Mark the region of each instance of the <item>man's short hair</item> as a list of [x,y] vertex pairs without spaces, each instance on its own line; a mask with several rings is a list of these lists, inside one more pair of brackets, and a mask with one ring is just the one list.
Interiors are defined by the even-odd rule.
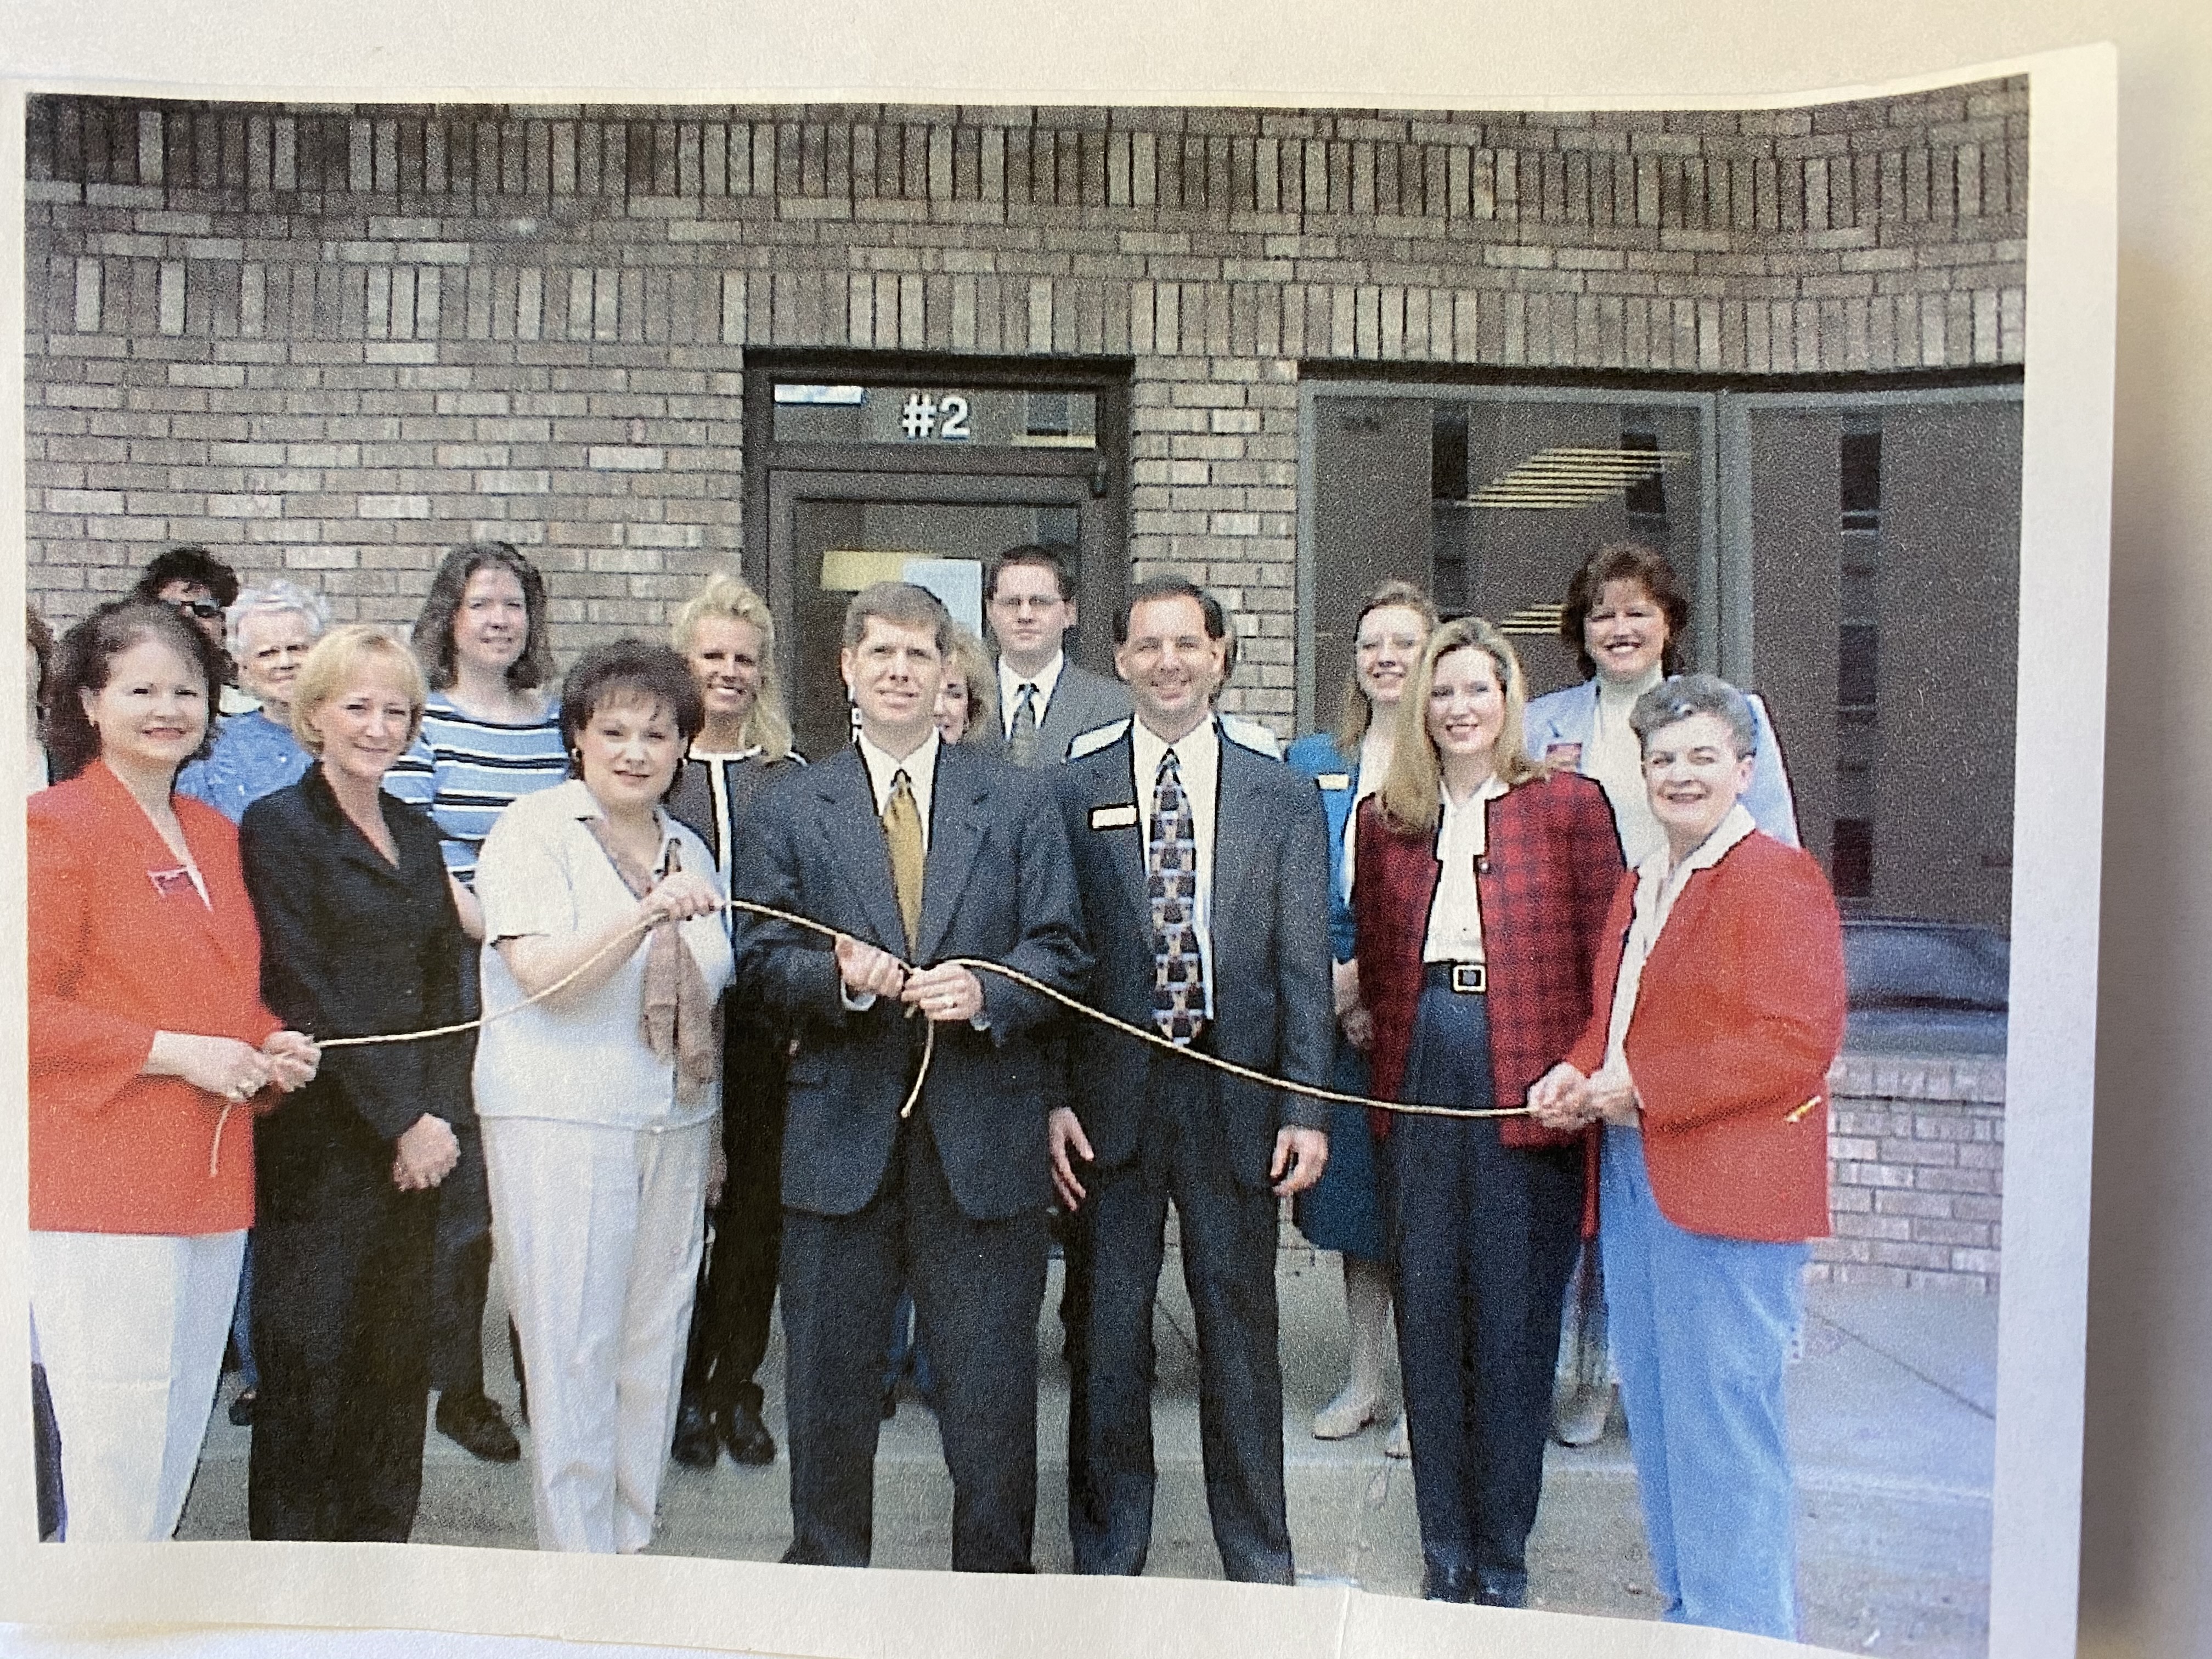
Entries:
[[866,634],[867,622],[872,617],[899,627],[932,629],[939,657],[949,659],[952,641],[952,623],[949,613],[933,592],[914,583],[885,580],[860,590],[847,605],[842,642],[846,649],[857,649]]
[[1048,570],[1053,575],[1060,600],[1071,603],[1077,598],[1073,577],[1061,552],[1054,547],[1042,544],[1027,544],[1011,548],[990,558],[985,565],[983,588],[986,604],[994,599],[1000,574],[1012,566],[1029,566]]
[[231,567],[201,546],[185,545],[167,550],[155,556],[145,568],[132,591],[141,599],[159,602],[162,588],[180,580],[204,586],[215,602],[226,609],[237,599],[240,581]]
[[1739,759],[1756,754],[1756,722],[1748,698],[1736,687],[1714,675],[1695,672],[1670,677],[1640,696],[1630,712],[1630,725],[1639,741],[1639,749],[1647,750],[1652,736],[1666,727],[1700,714],[1716,715],[1728,727],[1734,752]]
[[1140,605],[1158,600],[1187,598],[1200,604],[1208,639],[1226,642],[1231,637],[1226,613],[1219,601],[1209,592],[1183,576],[1158,576],[1134,584],[1115,619],[1114,639],[1117,647],[1127,643],[1133,611]]

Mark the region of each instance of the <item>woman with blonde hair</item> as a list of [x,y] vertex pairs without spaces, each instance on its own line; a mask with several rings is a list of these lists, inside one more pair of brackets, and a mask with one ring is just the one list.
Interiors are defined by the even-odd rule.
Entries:
[[[469,1041],[460,1036],[331,1050],[314,1081],[261,1121],[257,1137],[255,1352],[262,1370],[248,1478],[248,1529],[255,1539],[405,1541],[419,1497],[432,1328],[430,1297],[440,1186],[460,1157],[456,1127],[470,1121]],[[278,1017],[325,1037],[413,1031],[464,1020],[465,938],[434,822],[384,788],[386,774],[415,740],[428,690],[411,652],[374,626],[353,623],[324,635],[289,684],[291,727],[316,764],[301,779],[248,806],[240,831],[246,878],[262,934],[262,994]]]
[[[1382,789],[1358,809],[1354,912],[1361,990],[1372,1015],[1371,1093],[1378,1099],[1479,1110],[1516,1108],[1581,1034],[1590,1013],[1592,969],[1623,861],[1611,811],[1596,782],[1529,759],[1523,751],[1524,678],[1510,646],[1488,622],[1465,617],[1431,634],[1400,706],[1396,740]],[[1527,1599],[1526,1540],[1536,1518],[1563,1296],[1584,1207],[1585,1134],[1547,1129],[1526,1119],[1407,1115],[1375,1124],[1385,1144],[1383,1192],[1428,1596],[1518,1607]]]
[[952,629],[951,645],[936,706],[937,720],[942,742],[996,745],[1000,730],[997,690],[998,674],[980,638],[956,623]]
[[[779,1038],[755,1008],[732,997],[724,999],[725,1043],[720,1106],[725,1176],[712,1211],[714,1233],[696,1296],[672,1449],[687,1468],[711,1468],[725,1447],[740,1465],[770,1464],[777,1448],[762,1418],[763,1394],[755,1379],[768,1343],[781,1235],[780,1180],[784,1054]],[[792,750],[792,730],[775,667],[774,620],[761,596],[733,573],[717,572],[676,612],[670,642],[687,663],[702,700],[706,720],[679,769],[668,810],[703,841],[727,891],[732,850],[747,810],[770,778],[803,761]]]
[[[1361,605],[1335,732],[1311,733],[1293,742],[1284,758],[1293,769],[1314,778],[1322,793],[1331,834],[1331,936],[1337,1036],[1332,1086],[1343,1093],[1365,1094],[1372,1022],[1360,996],[1351,897],[1357,863],[1351,828],[1358,804],[1379,788],[1389,769],[1400,702],[1437,616],[1428,594],[1408,582],[1393,579],[1371,590]],[[1340,1105],[1331,1109],[1329,1161],[1318,1184],[1294,1200],[1294,1219],[1315,1248],[1340,1253],[1350,1340],[1349,1375],[1342,1389],[1312,1419],[1315,1438],[1346,1439],[1375,1419],[1382,1407],[1390,1294],[1373,1139],[1363,1110]],[[1402,1418],[1386,1445],[1392,1456],[1406,1455]]]

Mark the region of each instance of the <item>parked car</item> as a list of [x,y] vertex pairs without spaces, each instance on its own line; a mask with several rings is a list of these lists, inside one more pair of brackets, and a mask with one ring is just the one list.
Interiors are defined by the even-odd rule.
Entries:
[[1900,918],[1847,918],[1843,926],[1850,1006],[1845,1045],[1847,1051],[2002,1054],[2006,1048],[2010,946],[2005,936],[1987,926]]

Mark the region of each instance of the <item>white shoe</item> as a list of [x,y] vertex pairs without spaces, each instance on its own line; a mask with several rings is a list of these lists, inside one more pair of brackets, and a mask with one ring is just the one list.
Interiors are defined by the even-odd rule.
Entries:
[[1386,1444],[1386,1455],[1393,1459],[1407,1461],[1410,1457],[1410,1447],[1407,1418],[1401,1410]]
[[1553,1436],[1563,1445],[1577,1448],[1592,1445],[1603,1437],[1615,1395],[1615,1386],[1609,1382],[1577,1387],[1554,1403]]
[[1382,1402],[1373,1395],[1356,1398],[1346,1390],[1321,1409],[1313,1419],[1311,1431],[1315,1438],[1325,1441],[1343,1440],[1356,1435],[1376,1419]]

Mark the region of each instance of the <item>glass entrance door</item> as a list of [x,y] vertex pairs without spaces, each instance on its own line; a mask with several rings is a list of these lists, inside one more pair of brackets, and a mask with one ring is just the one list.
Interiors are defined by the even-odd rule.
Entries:
[[1075,579],[1079,624],[1065,643],[1072,659],[1109,672],[1111,623],[1127,581],[1123,531],[1128,424],[1127,380],[1078,365],[851,359],[760,371],[748,389],[747,429],[768,437],[750,448],[764,463],[749,475],[749,544],[763,548],[767,597],[779,623],[779,654],[801,752],[818,758],[848,740],[850,716],[838,669],[843,613],[853,592],[877,580],[914,580],[938,592],[960,620],[989,641],[981,606],[982,566],[1012,546],[1042,544],[1056,550]]

